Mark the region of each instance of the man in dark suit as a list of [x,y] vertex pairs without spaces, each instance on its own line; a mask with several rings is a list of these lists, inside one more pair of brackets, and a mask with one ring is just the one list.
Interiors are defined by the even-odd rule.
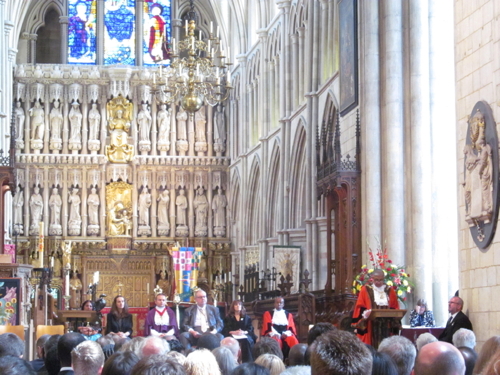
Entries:
[[206,293],[200,289],[195,292],[195,298],[196,304],[186,309],[182,326],[183,331],[180,336],[180,340],[186,349],[189,349],[192,345],[196,345],[199,337],[205,333],[209,333],[217,335],[221,339],[224,337],[220,333],[224,327],[218,310],[215,306],[207,305],[207,298]]
[[472,325],[468,317],[462,312],[463,305],[463,301],[460,297],[456,296],[452,297],[448,303],[448,310],[451,315],[448,321],[445,329],[439,337],[439,340],[447,342],[453,345],[452,339],[455,332],[461,328],[465,328],[473,331]]
[[59,357],[61,368],[58,375],[73,375],[74,373],[73,369],[71,366],[71,351],[82,342],[86,340],[82,334],[75,332],[70,332],[72,333],[67,333],[61,336],[57,344],[57,352]]

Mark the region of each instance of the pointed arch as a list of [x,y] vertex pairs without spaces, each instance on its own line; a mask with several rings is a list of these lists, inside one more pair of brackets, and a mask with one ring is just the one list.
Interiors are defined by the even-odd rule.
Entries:
[[240,228],[239,226],[241,222],[241,199],[240,194],[241,180],[239,171],[236,167],[232,173],[230,186],[229,193],[229,210],[228,217],[231,223],[231,236],[234,240],[236,246],[241,245],[240,234]]
[[275,141],[271,152],[269,174],[270,178],[268,188],[267,206],[269,210],[267,214],[266,229],[266,237],[275,237],[280,229],[279,210],[280,205],[279,202],[279,193],[281,189],[280,166],[281,161],[280,158],[280,145],[277,139]]
[[307,174],[306,165],[306,141],[307,137],[303,119],[301,119],[298,126],[296,135],[292,147],[291,164],[292,168],[290,172],[291,189],[289,198],[290,200],[290,227],[293,228],[305,227],[306,213],[306,178]]
[[246,227],[248,229],[246,237],[246,245],[256,245],[259,238],[260,208],[259,204],[260,190],[260,173],[261,167],[259,158],[255,156],[252,162],[252,165],[250,169],[248,191],[248,202],[247,206],[248,210],[247,220],[248,220]]

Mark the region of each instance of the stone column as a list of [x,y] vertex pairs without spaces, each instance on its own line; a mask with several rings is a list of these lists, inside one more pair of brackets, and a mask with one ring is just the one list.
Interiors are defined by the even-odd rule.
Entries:
[[289,72],[289,76],[291,81],[290,84],[290,89],[292,89],[292,99],[291,108],[294,108],[298,106],[299,88],[299,64],[298,37],[298,33],[292,33],[290,37],[292,44],[292,51],[291,56],[292,62],[291,66],[292,68]]
[[36,64],[36,48],[37,34],[29,34],[30,46],[30,58],[29,60],[31,64]]
[[63,169],[63,177],[62,181],[64,181],[62,188],[61,196],[62,198],[62,217],[61,219],[63,235],[65,238],[68,234],[68,218],[69,220],[68,203],[69,190],[68,187],[69,182],[68,179],[68,168],[66,165]]
[[377,239],[382,240],[381,206],[381,135],[380,112],[380,73],[379,24],[379,1],[367,1],[360,4],[362,6],[360,27],[361,27],[362,46],[360,50],[363,55],[361,61],[360,74],[361,112],[366,121],[362,121],[362,137],[365,149],[361,156],[361,167],[364,173],[364,181],[362,190],[362,238],[367,240],[361,242],[365,245],[367,241],[373,247]]
[[[299,50],[298,59],[298,75],[295,75],[294,80],[298,80],[297,106],[301,105],[304,100],[304,91],[306,75],[305,70],[305,46],[304,42],[305,34],[305,27],[297,27],[298,37],[298,52]],[[313,15],[309,14],[308,24],[312,24]],[[312,33],[312,27],[308,30],[311,35]]]
[[405,158],[404,149],[404,144],[403,77],[403,44],[402,3],[398,0],[383,0],[382,5],[382,16],[385,21],[384,26],[385,33],[383,34],[385,50],[382,56],[385,85],[388,89],[384,91],[382,107],[383,114],[382,119],[382,148],[387,156],[382,161],[382,184],[383,199],[382,206],[383,240],[388,249],[389,257],[397,264],[401,265],[405,264],[405,206],[404,183],[405,173],[404,162]]
[[67,64],[68,56],[68,25],[69,17],[67,16],[60,16],[59,19],[61,26],[60,31],[61,29],[61,64]]

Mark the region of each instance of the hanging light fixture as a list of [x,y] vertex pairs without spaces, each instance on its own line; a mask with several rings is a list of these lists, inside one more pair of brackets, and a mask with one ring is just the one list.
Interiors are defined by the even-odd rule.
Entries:
[[190,0],[189,20],[185,24],[185,38],[178,42],[173,37],[170,50],[171,64],[165,69],[159,68],[159,89],[157,93],[159,101],[169,104],[180,99],[181,105],[191,116],[201,108],[205,103],[214,106],[228,98],[231,89],[230,72],[230,49],[223,50],[221,45],[218,26],[214,35],[213,30],[213,22],[210,23],[210,33],[204,42],[202,31],[196,32],[196,15],[194,8],[193,0]]

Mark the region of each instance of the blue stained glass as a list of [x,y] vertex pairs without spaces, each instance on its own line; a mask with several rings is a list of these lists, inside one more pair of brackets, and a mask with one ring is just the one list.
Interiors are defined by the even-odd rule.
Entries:
[[143,36],[143,65],[165,64],[169,64],[169,57],[166,43],[171,40],[171,0],[144,0],[143,9],[143,25],[144,29]]
[[104,21],[105,29],[104,52],[104,64],[109,65],[116,64],[135,65],[135,0],[105,0],[105,10]]
[[96,64],[96,0],[68,0],[68,63],[73,64]]

